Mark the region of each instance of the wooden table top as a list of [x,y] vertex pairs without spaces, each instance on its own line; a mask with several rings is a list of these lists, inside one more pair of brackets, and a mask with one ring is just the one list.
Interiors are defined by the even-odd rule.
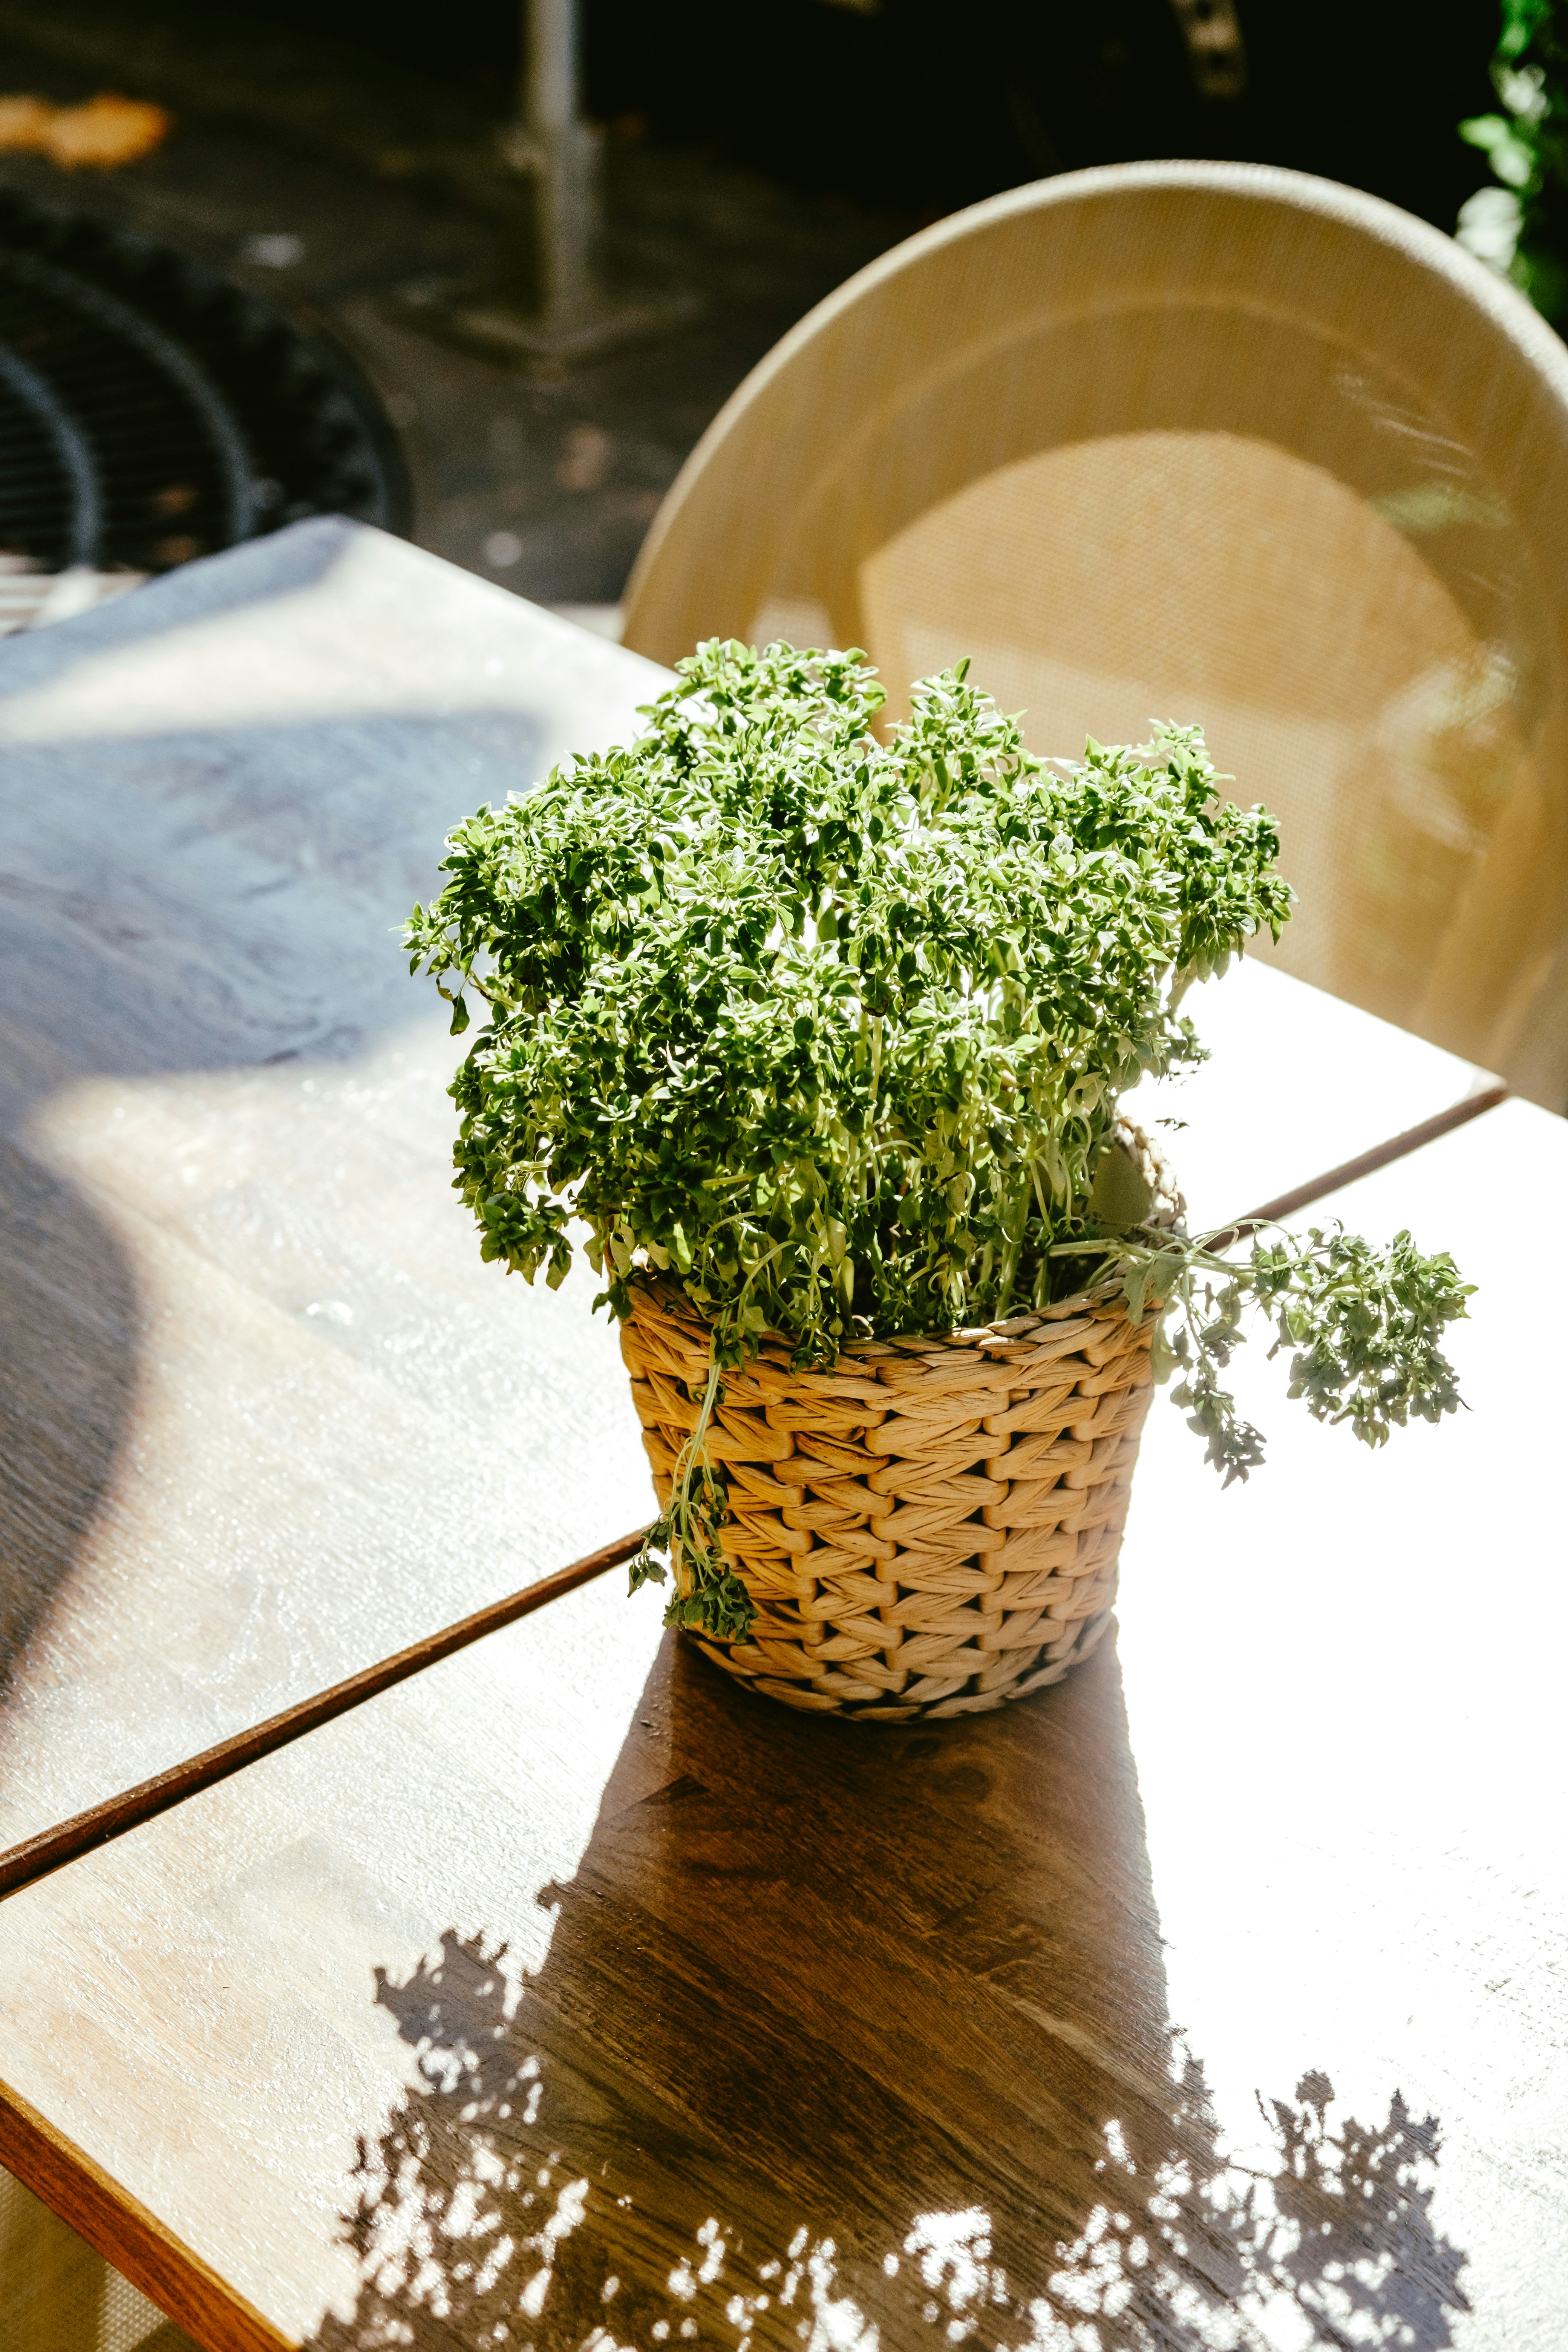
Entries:
[[1568,1125],[1512,1103],[1397,1163],[1330,1204],[1374,1237],[1407,1223],[1482,1286],[1455,1349],[1471,1412],[1372,1455],[1286,1404],[1277,1367],[1238,1360],[1237,1386],[1272,1451],[1247,1487],[1222,1492],[1168,1402],[1150,1418],[1124,1558],[1121,1641],[1057,1688],[991,1717],[879,1730],[799,1717],[741,1690],[658,1633],[657,1598],[608,1580],[487,1641],[0,1906],[0,2153],[207,2346],[480,2352],[491,2347],[1291,2347],[1311,2341],[1501,2352],[1568,2334],[1568,1885],[1560,1825],[1564,1617],[1557,1458],[1568,1381],[1516,1239],[1516,1209],[1563,1197]]
[[647,1518],[648,1475],[612,1332],[588,1313],[592,1279],[531,1291],[482,1265],[448,1179],[453,1112],[443,1090],[458,1050],[432,987],[411,983],[392,928],[431,888],[447,827],[569,751],[621,738],[663,677],[648,665],[378,532],[316,521],[180,573],[97,615],[0,646],[0,1848],[209,1746]]
[[[186,570],[97,614],[0,647],[0,1850],[263,1719],[637,1524],[651,1508],[646,1468],[612,1333],[588,1314],[591,1277],[533,1292],[483,1265],[447,1182],[452,1045],[429,983],[410,983],[392,929],[430,885],[446,827],[567,752],[623,738],[664,673],[450,567],[365,528],[317,520]],[[1194,1003],[1222,1058],[1160,1099],[1196,1220],[1216,1223],[1441,1109],[1479,1083],[1466,1065],[1251,962]]]
[[1498,1088],[1495,1076],[1249,956],[1219,979],[1190,991],[1183,1003],[1212,1058],[1184,1075],[1143,1083],[1122,1100],[1169,1156],[1187,1202],[1189,1231],[1212,1230],[1348,1162],[1454,1106]]

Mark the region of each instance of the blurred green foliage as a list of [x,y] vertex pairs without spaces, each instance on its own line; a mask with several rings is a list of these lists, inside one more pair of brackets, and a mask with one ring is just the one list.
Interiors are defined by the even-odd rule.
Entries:
[[1459,215],[1458,241],[1526,293],[1542,314],[1561,329],[1568,319],[1568,0],[1503,0],[1501,35],[1492,65],[1492,79],[1503,110],[1471,118],[1459,124],[1460,137],[1487,155],[1496,178],[1467,202]]

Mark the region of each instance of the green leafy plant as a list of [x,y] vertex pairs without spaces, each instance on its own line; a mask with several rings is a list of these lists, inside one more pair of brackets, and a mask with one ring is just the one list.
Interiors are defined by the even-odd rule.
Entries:
[[1262,1457],[1220,1381],[1249,1297],[1266,1309],[1292,1358],[1292,1394],[1374,1444],[1411,1413],[1435,1418],[1458,1402],[1436,1339],[1468,1295],[1448,1258],[1423,1259],[1404,1234],[1385,1255],[1337,1233],[1284,1237],[1233,1260],[1237,1235],[1188,1237],[1149,1223],[1150,1196],[1116,1138],[1117,1099],[1142,1077],[1204,1059],[1182,995],[1290,911],[1271,817],[1220,800],[1199,729],[1162,726],[1142,749],[1088,747],[1081,763],[1041,761],[962,666],[914,687],[910,719],[880,741],[872,726],[885,697],[864,656],[710,642],[687,661],[630,747],[577,760],[502,809],[482,808],[449,836],[442,893],[407,923],[411,969],[434,973],[462,1033],[471,994],[489,1015],[451,1089],[461,1113],[455,1183],[476,1213],[484,1256],[556,1285],[572,1261],[574,1228],[619,1317],[640,1273],[676,1279],[712,1328],[710,1379],[670,1507],[633,1575],[664,1575],[653,1554],[673,1538],[683,1570],[670,1620],[735,1638],[752,1607],[715,1543],[725,1488],[702,1444],[723,1377],[768,1330],[788,1338],[799,1367],[830,1365],[847,1340],[987,1323],[1121,1284],[1135,1318],[1157,1307],[1173,1332],[1161,1358],[1227,1483]]
[[1523,290],[1543,315],[1560,328],[1568,322],[1568,0],[1502,0],[1500,34],[1490,73],[1503,110],[1472,118],[1458,125],[1460,137],[1487,155],[1494,175],[1493,184],[1478,191],[1460,210],[1458,240]]

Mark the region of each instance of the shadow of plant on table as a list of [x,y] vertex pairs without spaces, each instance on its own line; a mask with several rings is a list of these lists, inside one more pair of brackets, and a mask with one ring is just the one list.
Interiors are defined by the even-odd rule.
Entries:
[[857,2352],[965,2341],[1014,2352],[1240,2352],[1310,2343],[1436,2352],[1450,2344],[1466,2257],[1430,2221],[1440,2133],[1397,2095],[1370,2125],[1342,2116],[1322,2074],[1264,2106],[1268,2162],[1247,2167],[1225,2148],[1200,2063],[1170,2029],[1113,1653],[1032,1704],[928,1731],[863,1732],[788,1715],[726,1684],[668,1637],[638,1727],[668,1746],[672,1779],[628,1804],[614,1780],[574,1882],[540,1895],[560,1916],[542,1968],[521,1981],[502,1946],[454,1929],[401,1982],[380,1973],[376,1991],[423,2076],[360,2152],[358,2208],[343,2221],[362,2272],[354,2313],[322,2324],[311,2352],[481,2352],[706,2345]]
[[632,2196],[613,2196],[552,2142],[567,2134],[549,2069],[520,2052],[495,1955],[447,1936],[440,1962],[378,1992],[419,2052],[427,2087],[410,2095],[363,2162],[364,2198],[350,2226],[366,2279],[351,2321],[330,2320],[315,2340],[324,2352],[403,2342],[473,2347],[506,2342],[556,2347],[807,2340],[815,2352],[917,2339],[925,2332],[1015,2348],[1093,2347],[1099,2352],[1273,2345],[1280,2315],[1294,2312],[1314,2343],[1434,2351],[1452,2344],[1451,2317],[1470,2308],[1458,2283],[1466,2256],[1433,2229],[1428,2211],[1440,2145],[1437,2119],[1414,2117],[1396,2091],[1380,2125],[1336,2115],[1330,2078],[1309,2074],[1290,2099],[1268,2102],[1278,2161],[1271,2175],[1230,2164],[1217,2132],[1200,2062],[1173,2044],[1172,2146],[1152,2169],[1134,2163],[1114,2123],[1098,2161],[1105,2193],[1072,2242],[1043,2241],[1032,2273],[1010,2272],[994,2260],[991,2214],[982,2206],[912,2213],[878,2266],[808,2221],[775,2242],[738,2235],[721,2211],[704,2218],[660,2282],[630,2272],[649,2246]]

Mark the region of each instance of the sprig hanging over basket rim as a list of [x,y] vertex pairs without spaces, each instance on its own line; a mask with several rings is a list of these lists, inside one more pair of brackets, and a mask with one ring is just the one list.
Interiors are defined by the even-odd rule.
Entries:
[[[1181,1371],[1172,1393],[1227,1486],[1264,1463],[1262,1434],[1241,1417],[1218,1376],[1246,1337],[1240,1316],[1249,1302],[1276,1331],[1268,1357],[1293,1347],[1288,1393],[1323,1423],[1351,1425],[1357,1438],[1376,1448],[1413,1417],[1435,1423],[1461,1404],[1453,1370],[1436,1342],[1448,1322],[1467,1318],[1466,1299],[1474,1295],[1447,1253],[1424,1257],[1405,1230],[1381,1254],[1335,1222],[1305,1234],[1248,1219],[1242,1225],[1193,1237],[1169,1228],[1141,1228],[1095,1244],[1060,1244],[1065,1256],[1100,1255],[1107,1274],[1062,1307],[1106,1306],[1121,1296],[1135,1326],[1151,1320],[1154,1378],[1162,1383]],[[729,1641],[746,1638],[756,1608],[721,1549],[720,1532],[727,1506],[725,1481],[706,1457],[703,1442],[723,1386],[715,1354],[695,1429],[676,1465],[671,1509],[650,1528],[631,1570],[630,1590],[666,1577],[658,1552],[678,1546],[683,1578],[665,1621]],[[1251,1260],[1237,1263],[1222,1250],[1251,1239]]]
[[[1043,761],[961,666],[915,684],[908,719],[879,739],[882,688],[863,655],[711,642],[685,662],[632,745],[560,766],[527,797],[478,812],[449,836],[442,892],[405,929],[412,969],[431,971],[463,1032],[472,994],[488,1014],[451,1087],[461,1112],[455,1183],[475,1213],[484,1256],[557,1285],[581,1244],[623,1318],[639,1267],[675,1278],[713,1334],[710,1385],[769,1332],[784,1334],[800,1366],[828,1366],[855,1339],[942,1332],[1045,1310],[1100,1266],[1148,1297],[1154,1262],[1180,1307],[1173,1352],[1187,1349],[1181,1392],[1221,1470],[1243,1476],[1257,1447],[1218,1381],[1247,1284],[1299,1335],[1296,1391],[1322,1417],[1349,1417],[1364,1435],[1414,1412],[1451,1410],[1452,1377],[1419,1321],[1463,1311],[1447,1262],[1322,1242],[1316,1255],[1226,1270],[1143,1235],[1114,1139],[1118,1099],[1139,1081],[1205,1058],[1182,999],[1260,933],[1277,938],[1290,911],[1273,819],[1224,800],[1199,728],[1161,723],[1143,747],[1087,745],[1080,762]],[[745,1614],[716,1546],[724,1481],[691,1454],[675,1512],[685,1592],[711,1631]],[[1354,1324],[1370,1318],[1391,1360],[1378,1372]]]

